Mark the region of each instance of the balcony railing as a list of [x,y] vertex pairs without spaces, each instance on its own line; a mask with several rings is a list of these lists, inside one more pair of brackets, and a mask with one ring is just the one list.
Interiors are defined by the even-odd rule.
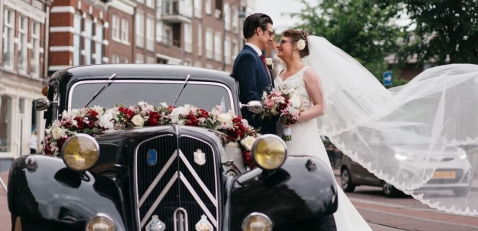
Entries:
[[172,38],[164,36],[161,36],[160,40],[157,40],[158,43],[163,45],[172,47],[177,48],[181,48],[181,41],[172,39]]
[[187,4],[182,1],[178,0],[164,0],[163,3],[163,9],[161,17],[164,21],[175,23],[186,22],[190,22],[193,15],[193,8],[192,4]]

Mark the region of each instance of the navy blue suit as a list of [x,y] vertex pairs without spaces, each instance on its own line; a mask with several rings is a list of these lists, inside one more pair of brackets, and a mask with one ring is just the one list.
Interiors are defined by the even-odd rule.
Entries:
[[[232,75],[239,84],[240,95],[239,96],[241,103],[246,104],[250,101],[256,100],[261,102],[262,95],[265,89],[270,86],[273,86],[273,81],[271,77],[268,73],[269,71],[265,66],[261,58],[253,48],[247,45],[245,45],[241,52],[237,56],[234,63]],[[241,110],[243,118],[248,121],[250,125],[257,129],[260,129],[260,134],[276,134],[276,122],[272,120],[262,120],[257,116],[253,117],[254,113],[250,112],[247,108],[242,108]]]

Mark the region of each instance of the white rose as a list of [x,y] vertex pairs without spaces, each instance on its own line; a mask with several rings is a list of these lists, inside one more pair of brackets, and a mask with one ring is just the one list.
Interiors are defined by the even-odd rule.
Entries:
[[228,123],[232,122],[232,115],[231,115],[228,113],[224,113],[219,115],[218,114],[217,120],[222,123]]
[[272,58],[267,58],[265,59],[267,64],[268,65],[272,65],[273,61],[272,63]]
[[241,143],[246,149],[250,151],[252,149],[252,145],[253,145],[256,139],[257,138],[255,138],[251,136],[249,136],[245,137],[242,141],[241,139]]
[[301,104],[301,101],[299,97],[291,97],[290,100],[291,106],[295,108],[299,108]]
[[101,115],[104,113],[104,108],[99,106],[94,106],[93,109],[94,111]]
[[52,129],[52,136],[54,139],[58,139],[65,135],[65,131],[61,128],[60,127],[56,127]]
[[144,124],[144,120],[140,115],[136,115],[131,119],[133,120],[131,120],[134,125],[138,126],[142,126]]
[[99,126],[103,127],[107,129],[112,129],[114,127],[114,123],[111,121],[113,118],[113,114],[109,111],[104,114],[105,115],[100,116],[99,121]]
[[161,103],[160,104],[161,107],[166,107],[167,108],[168,107],[167,103],[163,102]]
[[189,112],[189,110],[184,107],[178,107],[173,109],[170,115],[171,122],[174,124],[181,122],[179,120],[181,115],[187,115]]
[[306,44],[306,42],[302,39],[300,39],[297,43],[297,47],[299,50],[303,50],[305,48]]

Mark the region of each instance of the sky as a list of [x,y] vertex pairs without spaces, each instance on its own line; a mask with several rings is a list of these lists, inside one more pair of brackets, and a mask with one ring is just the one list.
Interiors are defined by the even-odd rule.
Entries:
[[[294,27],[299,21],[298,19],[294,19],[287,15],[283,16],[281,14],[283,13],[300,12],[303,6],[304,5],[297,0],[256,0],[256,7],[255,11],[269,15],[272,19],[274,23],[274,30],[279,33],[284,30],[290,28]],[[319,2],[316,0],[308,0],[306,1],[313,5]]]

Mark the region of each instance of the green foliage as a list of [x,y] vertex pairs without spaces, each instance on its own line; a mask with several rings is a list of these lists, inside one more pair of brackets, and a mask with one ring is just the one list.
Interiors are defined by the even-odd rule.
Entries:
[[292,17],[297,17],[303,22],[297,27],[301,27],[311,34],[324,37],[336,46],[340,48],[356,59],[381,81],[383,72],[387,70],[387,65],[384,61],[384,57],[398,49],[396,42],[398,37],[401,36],[399,28],[393,22],[397,14],[397,7],[378,7],[378,5],[368,0],[322,0],[316,5],[310,5],[306,0],[299,0],[304,7],[302,12],[289,14]]
[[410,24],[403,27],[410,32],[403,35],[404,47],[398,51],[398,60],[400,64],[404,64],[407,59],[416,56],[418,66],[426,62],[433,63],[439,65],[449,63],[471,63],[478,64],[478,0],[391,0],[387,1],[379,0],[369,0],[379,5],[383,9],[387,9],[391,5],[397,8],[396,12],[406,12],[411,20]]

